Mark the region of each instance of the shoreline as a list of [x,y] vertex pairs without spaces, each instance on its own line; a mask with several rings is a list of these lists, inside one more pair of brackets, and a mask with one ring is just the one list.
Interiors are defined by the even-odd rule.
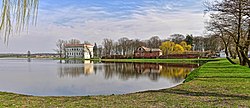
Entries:
[[224,60],[218,61],[212,61],[205,64],[199,68],[194,70],[187,78],[184,83],[172,88],[157,90],[152,90],[127,94],[120,95],[96,96],[62,96],[51,97],[47,96],[42,97],[36,96],[30,96],[12,93],[0,92],[0,107],[212,107],[250,107],[250,78],[250,69],[246,67],[238,65],[231,65],[228,61]]

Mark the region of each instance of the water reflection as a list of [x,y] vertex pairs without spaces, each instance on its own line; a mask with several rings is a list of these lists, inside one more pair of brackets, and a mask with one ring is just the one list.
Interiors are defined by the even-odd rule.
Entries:
[[31,62],[31,58],[29,58],[28,57],[27,62]]
[[123,80],[135,79],[144,78],[148,78],[153,81],[157,81],[160,77],[165,78],[172,79],[177,82],[179,82],[185,78],[189,72],[198,67],[198,65],[196,64],[163,64],[143,63],[94,63],[91,61],[78,61],[74,60],[72,61],[67,61],[64,63],[69,64],[78,64],[76,65],[64,65],[59,68],[59,75],[61,78],[66,77],[76,77],[94,75],[98,73],[104,74],[104,78],[107,79],[117,78]]
[[77,65],[61,65],[59,69],[59,77],[78,77],[82,75],[88,76],[89,75],[93,73],[94,71],[94,66],[92,61],[88,60],[83,61],[79,60],[67,60],[66,59],[65,64],[79,64]]
[[31,95],[42,96],[84,96],[89,95],[122,94],[135,92],[149,90],[155,90],[172,87],[182,83],[186,76],[192,69],[197,67],[197,65],[183,64],[161,64],[139,63],[97,63],[90,61],[79,61],[75,60],[71,61],[65,61],[61,64],[57,61],[49,59],[32,59],[33,62],[27,63],[27,59],[20,59],[0,59],[0,90],[3,91],[12,92]]

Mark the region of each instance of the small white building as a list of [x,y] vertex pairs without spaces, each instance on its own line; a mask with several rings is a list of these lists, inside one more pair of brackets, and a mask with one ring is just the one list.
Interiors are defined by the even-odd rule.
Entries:
[[64,46],[65,50],[65,57],[68,58],[78,58],[91,59],[93,56],[93,45],[85,44],[67,44]]

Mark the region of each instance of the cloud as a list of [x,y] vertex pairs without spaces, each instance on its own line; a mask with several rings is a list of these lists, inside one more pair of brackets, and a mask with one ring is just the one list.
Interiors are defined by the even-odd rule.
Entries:
[[[58,4],[54,7],[49,4],[43,3],[39,11],[38,22],[38,26],[30,28],[29,33],[21,33],[20,38],[16,36],[10,40],[12,44],[7,49],[1,46],[2,51],[16,51],[18,52],[30,49],[34,52],[52,52],[55,47],[55,42],[59,39],[63,39],[65,40],[73,38],[79,39],[83,41],[89,41],[92,43],[97,42],[97,44],[101,44],[102,40],[105,38],[117,39],[123,37],[142,39],[147,39],[153,36],[157,35],[164,39],[170,35],[176,33],[187,34],[202,35],[204,26],[203,21],[204,19],[202,10],[200,6],[202,1],[186,0],[168,0],[170,1],[162,0],[153,1],[151,0],[140,1],[128,0],[130,1],[120,0],[122,1],[109,2],[99,1],[95,4],[86,4],[80,7],[78,4],[61,6]],[[72,3],[67,0],[68,5]],[[17,42],[20,46],[16,47]],[[54,1],[46,1],[50,3]]]
[[[138,34],[142,34],[141,32],[147,36],[155,33],[165,31],[170,31],[164,35],[169,35],[171,31],[175,32],[178,27],[179,32],[185,31],[186,34],[189,27],[190,29],[193,25],[194,27],[192,30],[195,28],[201,28],[197,25],[203,25],[202,13],[196,12],[193,10],[189,10],[185,9],[172,11],[175,9],[172,7],[177,5],[169,3],[171,5],[165,4],[160,4],[163,5],[159,7],[150,5],[142,6],[138,6],[137,9],[126,11],[116,11],[110,12],[110,10],[106,10],[102,7],[89,7],[85,8],[79,7],[68,7],[60,9],[59,13],[53,15],[55,20],[49,20],[59,27],[62,26],[67,27],[75,29],[71,31],[77,31],[83,35],[95,36],[99,35],[100,36],[107,36],[112,37],[112,35],[119,35],[118,38],[120,35],[127,36],[132,36]],[[198,23],[197,19],[201,22],[194,25],[193,21]],[[111,5],[117,5],[117,3],[114,3]],[[164,34],[163,32],[158,34]],[[194,33],[198,33],[197,31]],[[158,2],[153,2],[156,3]]]

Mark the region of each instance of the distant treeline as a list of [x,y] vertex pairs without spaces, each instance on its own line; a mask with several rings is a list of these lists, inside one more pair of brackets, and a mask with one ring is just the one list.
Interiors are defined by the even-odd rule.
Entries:
[[174,34],[170,36],[169,37],[169,38],[164,39],[160,39],[159,36],[154,36],[147,40],[134,39],[130,39],[125,37],[118,39],[117,41],[110,39],[105,38],[102,43],[102,45],[99,45],[95,44],[94,49],[94,57],[114,58],[132,58],[134,54],[134,52],[138,47],[143,46],[150,48],[160,48],[163,42],[170,41],[179,44],[183,41],[192,46],[192,51],[197,51],[195,52],[202,51],[209,51],[214,53],[219,51],[224,48],[220,41],[217,40],[216,37],[212,36],[199,36],[187,35],[185,36],[181,34]]
[[[163,39],[160,39],[159,36],[153,36],[147,40],[135,39],[130,39],[126,37],[123,37],[117,40],[109,39],[107,38],[103,39],[102,43],[97,44],[96,42],[94,45],[93,52],[93,56],[91,57],[98,58],[133,58],[134,54],[135,51],[138,47],[143,46],[150,48],[160,48],[160,46],[162,46],[164,42],[170,42],[168,41],[175,43],[177,46],[178,44],[182,45],[181,43],[185,42],[186,44],[191,46],[190,48],[189,46],[189,51],[199,52],[208,51],[212,53],[214,53],[224,49],[223,44],[220,40],[218,40],[216,36],[199,36],[187,35],[185,36],[181,34],[172,34],[174,35],[167,36]],[[69,40],[60,40],[56,43],[57,47],[56,51],[62,56],[64,53],[64,44],[80,44],[81,42],[82,41],[76,39],[73,39]],[[170,53],[171,51],[169,49],[168,53],[163,49],[163,55],[168,54],[172,54],[175,52],[171,53]],[[83,44],[90,44],[90,42],[84,40]]]

